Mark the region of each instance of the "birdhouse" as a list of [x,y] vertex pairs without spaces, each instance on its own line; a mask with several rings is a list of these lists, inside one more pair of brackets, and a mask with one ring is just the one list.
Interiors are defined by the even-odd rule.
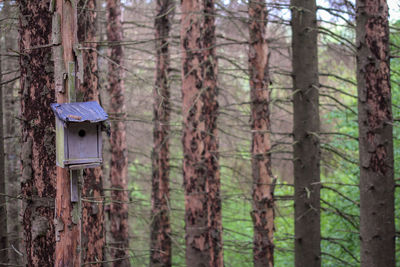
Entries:
[[101,106],[96,102],[86,102],[66,103],[62,104],[56,103],[50,105],[55,114],[56,120],[56,160],[57,166],[64,168],[74,169],[93,168],[102,164],[102,144],[101,125],[103,121],[107,120],[108,116]]

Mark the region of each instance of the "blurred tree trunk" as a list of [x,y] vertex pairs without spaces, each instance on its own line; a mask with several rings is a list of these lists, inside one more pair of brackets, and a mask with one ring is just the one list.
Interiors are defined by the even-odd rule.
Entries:
[[127,169],[128,165],[127,158],[127,149],[125,123],[126,115],[124,94],[125,90],[123,81],[124,77],[123,62],[124,52],[121,43],[123,39],[123,32],[121,18],[121,4],[120,0],[107,0],[107,11],[108,16],[107,35],[109,47],[109,56],[110,60],[108,70],[108,77],[110,100],[110,105],[109,114],[111,118],[111,135],[110,139],[111,153],[110,179],[112,188],[111,195],[110,215],[111,217],[111,232],[112,240],[110,243],[111,247],[111,254],[114,260],[121,259],[113,262],[113,266],[130,266],[129,255],[128,249],[129,245],[128,203],[127,178]]
[[[20,122],[16,119],[17,115],[17,99],[14,95],[14,90],[15,82],[6,83],[3,90],[4,94],[4,117],[6,118],[4,122],[5,127],[4,132],[5,138],[4,143],[5,147],[6,165],[5,171],[7,180],[6,191],[9,196],[17,196],[20,192],[20,177],[18,174],[20,170],[19,160],[20,146],[17,137],[17,130]],[[16,198],[8,198],[7,203],[7,220],[14,223],[8,223],[8,238],[9,246],[13,246],[15,250],[9,248],[9,264],[22,265],[23,258],[14,250],[20,251],[21,236],[20,217],[20,201]],[[12,28],[12,24],[7,23],[7,29],[3,32],[7,32],[7,38],[4,38],[4,51],[7,53],[12,50],[18,50],[17,37],[18,32]],[[5,16],[12,16],[16,15],[16,6],[14,1],[4,1],[3,11]],[[12,70],[17,68],[17,62],[8,57],[4,65],[7,70]],[[4,75],[5,80],[10,80],[15,77],[15,73],[10,75]]]
[[[82,264],[92,264],[89,266],[102,266],[102,263],[94,264],[94,262],[101,262],[105,260],[104,252],[105,240],[104,203],[102,177],[102,168],[98,167],[84,170],[82,194]],[[78,0],[78,40],[83,48],[82,52],[83,58],[84,73],[83,80],[77,92],[77,101],[95,101],[99,102],[99,96],[98,61],[96,37],[97,25],[96,0]]]
[[42,0],[30,1],[18,0],[20,15],[20,71],[22,140],[21,162],[22,166],[21,188],[23,199],[23,222],[27,262],[27,266],[54,266],[55,252],[55,230],[53,222],[54,218],[54,204],[56,192],[55,143],[55,122],[54,115],[50,108],[50,104],[55,102],[54,77],[51,47],[44,47],[36,50],[35,47],[47,45],[52,42],[52,15],[49,11],[50,0]]
[[[0,266],[4,264],[4,265],[8,265],[8,245],[7,222],[7,209],[6,188],[5,165],[4,141],[4,137],[3,130],[4,132],[3,115],[3,91],[2,80],[3,82],[2,75],[2,57],[0,54]],[[1,33],[4,30],[0,27]],[[0,43],[0,52],[1,50],[1,41]]]
[[215,9],[213,0],[202,1],[198,0],[182,0],[181,5],[182,16],[181,21],[182,78],[183,118],[183,147],[184,155],[183,166],[185,197],[186,264],[193,267],[208,266],[223,266],[222,234],[221,211],[220,184],[217,120],[218,115],[217,62],[215,52],[216,39],[215,34]]
[[254,228],[253,254],[254,258],[254,266],[258,267],[267,266],[272,267],[274,263],[273,253],[274,249],[273,241],[274,227],[274,215],[273,182],[271,167],[271,158],[270,151],[271,147],[270,134],[271,128],[269,106],[270,98],[268,64],[269,59],[268,54],[268,45],[266,39],[266,31],[267,15],[266,4],[264,0],[258,1],[254,1],[250,0],[248,5],[249,23],[249,55],[248,53],[251,95],[251,116],[252,146],[251,150],[252,156],[253,196],[253,207],[252,216]]
[[169,204],[170,200],[169,185],[169,176],[170,168],[169,164],[170,104],[169,77],[170,64],[169,45],[170,18],[173,11],[173,0],[157,0],[155,26],[156,54],[157,52],[156,65],[156,78],[154,90],[154,122],[153,137],[154,147],[152,155],[152,207],[150,261],[150,266],[157,267],[166,267],[171,266],[171,231],[169,213],[170,215]]
[[357,43],[357,65],[359,144],[360,168],[360,228],[361,250],[361,266],[366,267],[374,267],[383,266],[390,267],[395,266],[395,231],[394,208],[394,192],[395,188],[394,179],[393,136],[393,123],[391,103],[390,68],[388,9],[386,0],[379,0],[367,1],[357,0],[357,25],[356,29]]
[[293,128],[294,142],[293,148],[294,156],[295,211],[295,267],[321,267],[321,256],[320,243],[321,239],[320,228],[320,149],[319,130],[320,126],[319,111],[319,89],[317,43],[318,32],[316,14],[316,0],[291,0],[292,20],[292,48],[293,58],[292,62],[293,70],[293,102],[294,124]]

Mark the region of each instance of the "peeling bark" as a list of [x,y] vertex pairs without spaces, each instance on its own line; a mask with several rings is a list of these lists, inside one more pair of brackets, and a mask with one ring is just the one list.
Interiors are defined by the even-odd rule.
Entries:
[[319,94],[317,38],[318,34],[316,14],[316,0],[291,0],[292,19],[291,23],[292,27],[293,77],[293,101],[294,125],[293,129],[294,141],[293,149],[294,155],[295,213],[295,267],[321,267],[320,230],[320,146],[319,133],[320,129],[319,108]]
[[127,158],[127,149],[125,123],[126,115],[124,93],[125,92],[123,79],[125,74],[121,67],[124,55],[123,48],[120,43],[123,39],[123,32],[121,18],[121,4],[120,0],[107,0],[107,13],[108,17],[107,34],[108,42],[110,42],[109,51],[109,58],[113,61],[108,64],[108,77],[110,100],[110,106],[109,113],[112,118],[111,125],[111,133],[110,140],[111,154],[110,175],[111,187],[115,189],[111,191],[111,202],[110,209],[112,242],[110,242],[111,248],[111,254],[114,259],[120,259],[113,262],[113,266],[130,266],[129,255],[128,249],[129,245],[128,203],[127,178],[127,169],[128,165]]
[[274,263],[273,253],[274,249],[273,241],[274,225],[274,215],[273,182],[271,167],[271,156],[270,151],[271,147],[270,134],[271,128],[269,106],[270,98],[268,64],[268,45],[266,39],[266,33],[267,13],[265,1],[249,1],[248,9],[249,19],[249,51],[248,55],[249,65],[251,96],[251,116],[252,146],[251,150],[252,156],[252,165],[253,187],[252,195],[253,199],[253,208],[252,215],[254,230],[253,250],[254,266],[259,267],[272,267]]
[[395,266],[395,233],[394,210],[394,193],[395,189],[394,180],[393,136],[393,123],[391,105],[390,68],[389,41],[388,8],[386,0],[357,0],[357,26],[356,30],[357,42],[357,66],[359,141],[360,171],[360,228],[361,250],[361,265],[366,267]]
[[157,12],[155,22],[156,58],[156,78],[154,90],[154,121],[153,138],[154,146],[152,156],[152,213],[150,255],[150,266],[155,267],[166,267],[171,266],[171,233],[169,204],[170,200],[169,185],[169,178],[170,168],[169,164],[170,104],[169,73],[170,65],[169,45],[170,17],[172,16],[173,0],[157,0]]
[[55,241],[53,220],[54,216],[54,198],[56,194],[55,143],[55,122],[53,113],[50,108],[50,104],[55,102],[53,71],[53,63],[51,59],[51,48],[33,49],[35,47],[51,43],[51,32],[52,18],[49,9],[49,1],[27,1],[19,0],[20,20],[20,68],[21,76],[20,81],[21,89],[20,94],[21,102],[22,140],[21,163],[22,167],[21,188],[21,193],[24,199],[22,212],[27,262],[28,266],[54,266]]
[[183,115],[184,123],[182,140],[184,153],[183,168],[185,200],[186,260],[187,265],[196,267],[205,266],[223,266],[222,235],[221,214],[220,181],[217,122],[218,106],[217,97],[218,93],[217,84],[217,62],[215,54],[215,12],[213,0],[202,1],[198,0],[182,0],[181,5],[182,14],[181,23],[182,75],[182,83]]
[[[81,262],[81,241],[80,243],[81,231],[80,203],[71,203],[70,181],[71,179],[69,169],[57,167],[56,194],[56,213],[54,218],[56,235],[56,249],[55,266],[66,267],[79,267]],[[75,92],[70,92],[67,85],[72,76],[64,78],[62,65],[66,71],[70,62],[75,62],[75,57],[73,49],[77,42],[77,10],[76,1],[72,1],[56,0],[56,4],[55,19],[58,15],[60,20],[53,21],[59,25],[61,43],[53,47],[53,55],[55,71],[55,83],[57,103],[64,103],[68,102]],[[61,89],[65,88],[65,93]],[[58,49],[62,49],[61,53]]]
[[[95,264],[95,262],[101,262],[105,260],[105,243],[104,198],[102,178],[103,173],[101,166],[96,168],[88,169],[84,170],[82,194],[82,231],[81,235],[82,249],[82,264],[90,264],[90,266],[102,266],[102,263]],[[83,62],[83,80],[77,91],[77,101],[99,101],[99,92],[98,63],[96,31],[97,21],[96,4],[96,0],[78,0],[78,41],[85,48],[82,50]]]

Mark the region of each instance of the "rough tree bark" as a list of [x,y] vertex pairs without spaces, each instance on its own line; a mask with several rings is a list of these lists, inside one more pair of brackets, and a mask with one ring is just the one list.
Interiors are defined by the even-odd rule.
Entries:
[[27,262],[27,266],[53,266],[55,249],[55,230],[53,222],[54,216],[54,199],[56,194],[55,141],[55,122],[53,113],[50,108],[50,104],[55,102],[53,66],[50,47],[42,47],[52,42],[51,36],[52,28],[52,16],[49,10],[50,0],[42,0],[30,1],[18,0],[20,15],[20,85],[22,137],[21,161],[22,167],[21,188],[23,199],[23,222]]
[[128,247],[129,247],[128,201],[127,180],[127,149],[125,123],[126,116],[124,94],[125,90],[123,81],[124,73],[122,66],[124,54],[122,45],[120,44],[123,39],[123,32],[121,18],[121,4],[120,0],[107,0],[107,16],[108,14],[107,36],[109,44],[109,57],[112,62],[109,62],[108,71],[108,77],[110,100],[110,105],[109,114],[112,118],[111,123],[111,134],[110,138],[111,154],[110,176],[111,186],[113,190],[111,192],[111,203],[110,207],[111,227],[110,231],[112,236],[111,247],[111,254],[114,259],[120,259],[113,262],[113,266],[130,266]]
[[171,233],[169,204],[170,200],[169,185],[169,175],[170,169],[169,162],[170,100],[169,77],[170,62],[169,47],[170,18],[172,14],[173,0],[157,0],[155,25],[156,65],[156,78],[154,90],[154,121],[153,138],[154,146],[152,156],[152,213],[150,255],[150,266],[155,267],[166,267],[171,266]]
[[182,16],[181,21],[182,78],[182,92],[183,106],[182,110],[184,123],[182,140],[184,153],[183,168],[185,199],[186,260],[187,266],[223,266],[220,184],[217,123],[218,105],[217,96],[218,92],[217,85],[217,62],[215,54],[215,9],[213,0],[182,0],[181,5]]
[[317,39],[316,0],[291,0],[292,20],[292,49],[293,57],[292,61],[293,69],[293,102],[294,124],[293,128],[294,142],[293,148],[294,152],[295,218],[295,267],[301,267],[321,267],[320,232],[320,152],[319,130],[320,126],[319,113],[319,91],[318,68]]
[[254,1],[250,0],[248,5],[249,23],[249,51],[248,55],[251,93],[251,116],[252,146],[251,150],[252,156],[253,196],[253,207],[252,216],[254,228],[253,253],[254,261],[254,266],[258,267],[273,266],[274,262],[273,254],[274,248],[273,242],[274,224],[274,215],[273,182],[271,167],[271,158],[270,151],[271,147],[270,134],[271,129],[269,108],[270,94],[269,87],[268,58],[268,45],[266,39],[266,33],[267,15],[266,4],[264,0],[258,1]]
[[357,25],[356,29],[357,43],[357,65],[359,144],[360,168],[360,227],[361,249],[361,263],[362,267],[395,266],[395,239],[394,204],[394,174],[393,143],[390,74],[388,8],[386,0],[357,0]]
[[[7,209],[6,188],[5,165],[4,143],[4,139],[3,108],[3,88],[2,83],[2,57],[0,54],[0,267],[2,264],[7,265],[8,263],[8,246],[7,223]],[[1,50],[1,42],[0,44],[0,52]],[[0,27],[0,30],[2,30],[2,27]]]
[[[80,240],[81,234],[81,223],[79,202],[71,203],[70,181],[71,181],[70,171],[66,168],[57,167],[56,192],[55,226],[56,228],[56,249],[55,266],[64,266],[79,267],[81,262],[81,244]],[[75,78],[71,75],[76,75],[76,68],[74,74],[64,75],[68,72],[70,64],[76,61],[74,50],[77,44],[77,5],[76,1],[72,1],[56,0],[56,9],[53,15],[53,54],[55,73],[55,86],[57,103],[62,103],[71,102],[74,98],[75,94],[69,86],[70,80]],[[77,79],[75,79],[75,85],[79,84]]]
[[[102,266],[102,263],[95,264],[95,262],[100,262],[105,260],[105,253],[104,249],[105,245],[104,208],[104,199],[102,179],[102,168],[98,167],[84,170],[82,194],[82,236],[81,240],[82,244],[82,263],[92,266]],[[77,91],[77,101],[95,101],[99,102],[99,94],[98,61],[96,37],[97,23],[96,0],[78,0],[78,40],[82,47],[83,64],[84,68],[83,72],[83,80]]]

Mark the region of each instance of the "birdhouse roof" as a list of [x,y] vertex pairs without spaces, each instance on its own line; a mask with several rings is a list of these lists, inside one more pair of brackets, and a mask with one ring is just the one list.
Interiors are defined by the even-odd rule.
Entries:
[[50,105],[55,114],[61,121],[68,122],[81,122],[88,121],[92,123],[100,122],[107,120],[108,116],[102,107],[95,101],[87,102],[64,103],[62,104],[58,103],[54,103]]

